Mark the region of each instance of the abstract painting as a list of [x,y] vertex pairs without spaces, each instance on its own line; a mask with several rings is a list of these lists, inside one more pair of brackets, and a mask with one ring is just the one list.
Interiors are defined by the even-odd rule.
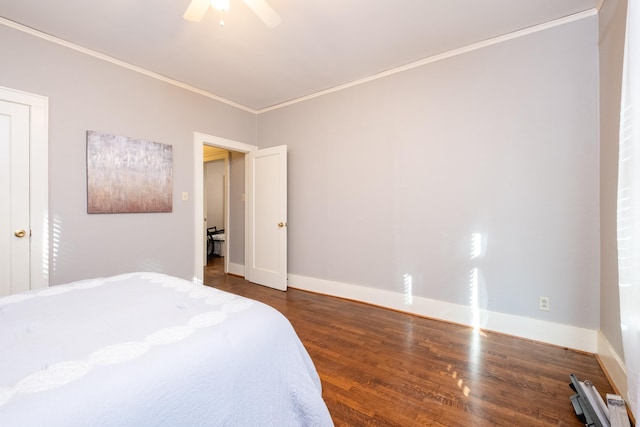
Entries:
[[173,187],[172,182],[172,146],[160,143],[91,131],[87,131],[87,210],[90,214],[113,213],[133,213],[172,212]]

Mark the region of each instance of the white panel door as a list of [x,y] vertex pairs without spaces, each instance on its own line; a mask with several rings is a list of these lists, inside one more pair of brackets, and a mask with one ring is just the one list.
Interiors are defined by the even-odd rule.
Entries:
[[7,201],[0,204],[0,297],[30,289],[30,170],[29,152],[30,144],[30,107],[27,105],[0,100],[0,200]]
[[248,281],[281,290],[287,290],[287,146],[278,146],[271,148],[249,152],[246,156],[245,168],[246,178],[246,212],[245,277]]

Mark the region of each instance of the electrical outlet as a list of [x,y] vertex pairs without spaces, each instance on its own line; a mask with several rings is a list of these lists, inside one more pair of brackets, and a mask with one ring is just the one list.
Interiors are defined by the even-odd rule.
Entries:
[[550,297],[539,296],[539,310],[548,311],[550,311]]

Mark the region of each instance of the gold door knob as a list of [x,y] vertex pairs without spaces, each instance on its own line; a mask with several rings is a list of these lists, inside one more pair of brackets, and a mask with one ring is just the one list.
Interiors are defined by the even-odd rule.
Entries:
[[16,230],[14,233],[15,236],[19,238],[22,238],[26,236],[26,231],[22,229],[20,230]]
[[288,225],[287,224],[286,222],[279,222],[278,225],[279,228],[282,228]]

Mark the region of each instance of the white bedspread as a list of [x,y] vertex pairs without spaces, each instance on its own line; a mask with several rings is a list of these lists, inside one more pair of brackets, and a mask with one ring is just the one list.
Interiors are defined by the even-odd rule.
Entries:
[[88,280],[0,298],[0,426],[331,426],[332,421],[321,395],[320,381],[311,359],[289,323],[279,312],[261,303],[172,277],[153,273],[134,273],[103,279]]

